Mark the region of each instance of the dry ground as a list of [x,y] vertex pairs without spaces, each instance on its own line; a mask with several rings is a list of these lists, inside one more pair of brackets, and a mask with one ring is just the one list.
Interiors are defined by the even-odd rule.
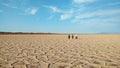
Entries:
[[0,35],[0,68],[120,68],[120,35],[79,35],[79,39],[67,39],[67,35]]

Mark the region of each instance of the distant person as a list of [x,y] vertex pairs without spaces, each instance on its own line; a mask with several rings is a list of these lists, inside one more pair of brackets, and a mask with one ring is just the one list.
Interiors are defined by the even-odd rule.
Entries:
[[70,33],[68,36],[68,39],[70,39]]
[[76,39],[78,39],[78,35],[76,33],[75,38]]
[[72,39],[74,39],[74,35],[72,35]]

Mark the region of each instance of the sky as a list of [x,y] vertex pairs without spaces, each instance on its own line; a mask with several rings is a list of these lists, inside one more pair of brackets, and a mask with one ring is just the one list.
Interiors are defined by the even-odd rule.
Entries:
[[3,32],[37,32],[54,33],[120,33],[120,0],[0,0],[0,31]]

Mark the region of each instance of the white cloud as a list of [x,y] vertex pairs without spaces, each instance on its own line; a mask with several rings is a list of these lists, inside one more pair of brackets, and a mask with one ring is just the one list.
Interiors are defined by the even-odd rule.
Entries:
[[63,20],[67,19],[71,17],[72,16],[68,14],[65,14],[61,15],[61,20]]
[[61,12],[61,10],[54,6],[43,6],[50,9],[54,12]]
[[6,3],[2,3],[2,5],[8,7],[8,8],[19,9],[18,7],[14,6],[12,6]]
[[[79,7],[76,7],[76,11],[75,9],[74,12],[72,16],[73,16],[71,20],[73,23],[88,23],[86,24],[95,23],[120,23],[120,19],[119,21],[120,15],[120,9],[115,8],[117,9],[113,8],[115,9],[112,8],[104,9],[103,8],[113,5],[117,5],[120,4],[120,2],[114,2],[116,3],[112,3],[106,4],[104,6],[104,4],[100,6],[97,7],[97,6],[92,9],[91,8],[89,12],[88,10],[90,9],[86,7],[88,6],[86,6],[84,5],[82,10],[83,11],[78,11],[82,9],[80,8],[79,10]],[[86,0],[82,1],[84,0],[76,0],[76,2],[77,3],[77,1],[80,1],[78,3],[80,4],[78,4],[72,4],[78,6],[80,5],[82,5],[84,4],[81,4],[79,3],[85,3],[89,1]],[[94,0],[92,1],[90,2],[92,2],[96,1]],[[75,0],[73,0],[74,2],[75,3]]]
[[94,0],[73,0],[73,3],[81,4],[82,3],[90,3],[96,1]]
[[[90,11],[86,11],[90,9],[86,8],[88,7],[80,3],[89,3],[97,1],[98,0],[73,0],[74,3],[78,3],[77,4],[73,4],[71,8],[69,9],[60,9],[54,6],[43,6],[49,8],[50,9],[55,13],[59,13],[60,17],[60,20],[64,20],[71,19],[71,22],[78,23],[82,23],[80,22],[84,23],[99,22],[100,21],[105,23],[106,22],[120,22],[118,18],[120,18],[120,16],[116,18],[116,16],[120,15],[120,9],[102,9],[103,7],[110,6],[108,4],[104,5],[99,9],[99,6],[97,9],[96,7],[94,11],[92,11],[92,8]],[[116,5],[120,3],[120,2],[115,2],[117,3],[110,3],[110,5]]]
[[[71,10],[62,10],[54,6],[43,6],[50,9],[55,13],[60,13],[60,20],[64,20],[68,19],[72,17],[73,10],[69,9]],[[51,16],[50,15],[50,17],[51,17]]]
[[64,11],[62,15],[61,16],[61,20],[65,20],[71,18],[73,14],[73,10],[67,10],[69,11]]
[[36,8],[27,8],[25,11],[25,13],[29,14],[34,15],[37,13],[38,9]]

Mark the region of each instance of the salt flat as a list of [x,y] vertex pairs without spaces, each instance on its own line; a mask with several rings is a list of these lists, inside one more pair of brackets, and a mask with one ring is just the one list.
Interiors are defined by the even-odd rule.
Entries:
[[120,35],[79,35],[79,38],[77,39],[69,39],[68,40],[67,35],[0,35],[0,68],[120,68]]

